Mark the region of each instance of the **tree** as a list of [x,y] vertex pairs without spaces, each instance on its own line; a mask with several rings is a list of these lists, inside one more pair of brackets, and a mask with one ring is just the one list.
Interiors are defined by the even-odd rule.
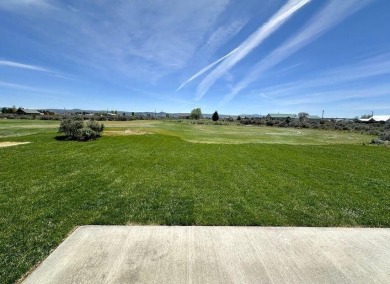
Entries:
[[2,108],[2,113],[8,113],[8,109],[5,107]]
[[218,121],[219,120],[219,116],[217,111],[215,111],[212,116],[212,120],[214,121]]
[[238,122],[239,120],[240,122],[241,118],[240,114],[237,118]]
[[299,121],[303,121],[305,117],[309,115],[309,113],[305,112],[302,112],[298,113],[298,115]]
[[298,113],[298,116],[299,118],[304,117],[309,115],[309,113],[305,112],[302,112]]
[[66,119],[61,121],[60,126],[58,130],[59,133],[64,133],[67,138],[73,140],[85,141],[93,139],[100,137],[101,132],[104,130],[104,125],[99,123],[95,121],[90,121],[86,122],[81,120],[71,119]]
[[202,118],[202,113],[200,108],[195,108],[197,109],[193,109],[191,112],[191,116],[190,114],[191,119],[195,119],[197,120],[201,118]]

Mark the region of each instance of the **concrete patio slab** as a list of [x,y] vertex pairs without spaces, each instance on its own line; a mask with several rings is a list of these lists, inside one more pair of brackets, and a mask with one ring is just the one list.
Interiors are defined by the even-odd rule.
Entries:
[[390,229],[352,228],[308,228],[286,227],[185,227],[152,226],[82,226],[77,229],[39,266],[22,283],[187,283],[390,283]]

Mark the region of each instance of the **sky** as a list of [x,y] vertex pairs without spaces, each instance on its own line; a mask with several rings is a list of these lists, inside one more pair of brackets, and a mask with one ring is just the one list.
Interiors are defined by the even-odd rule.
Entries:
[[0,0],[0,106],[13,106],[34,109],[54,108],[99,110],[185,112],[200,107],[203,113],[238,114],[296,113],[302,112],[329,117],[353,117],[365,114],[390,114],[390,0],[384,0],[126,0]]

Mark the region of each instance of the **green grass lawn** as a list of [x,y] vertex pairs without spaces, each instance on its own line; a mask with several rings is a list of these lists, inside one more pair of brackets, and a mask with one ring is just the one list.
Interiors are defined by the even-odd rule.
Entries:
[[390,227],[390,148],[362,145],[373,137],[345,132],[241,126],[196,125],[187,123],[154,121],[106,122],[107,131],[101,139],[87,143],[55,140],[58,122],[0,120],[0,141],[31,142],[30,144],[0,148],[0,282],[9,283],[14,281],[49,254],[75,226],[89,224],[155,224],[178,225],[249,225],[272,226],[335,226]]

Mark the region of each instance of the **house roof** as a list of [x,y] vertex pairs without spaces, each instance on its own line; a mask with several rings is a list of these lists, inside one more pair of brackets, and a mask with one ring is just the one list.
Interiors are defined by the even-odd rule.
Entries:
[[21,111],[25,113],[26,114],[39,114],[41,113],[36,110],[21,109]]
[[390,115],[375,115],[370,118],[364,119],[359,119],[359,121],[366,122],[372,121],[373,122],[382,122],[389,121],[390,119]]
[[390,120],[390,115],[376,115],[371,118],[374,119],[376,121],[385,121]]
[[281,113],[274,114],[270,113],[266,116],[268,116],[272,118],[289,118],[287,117],[294,118],[298,116],[295,114],[279,114]]
[[305,116],[309,119],[320,119],[322,118],[316,115],[307,115],[309,116]]

